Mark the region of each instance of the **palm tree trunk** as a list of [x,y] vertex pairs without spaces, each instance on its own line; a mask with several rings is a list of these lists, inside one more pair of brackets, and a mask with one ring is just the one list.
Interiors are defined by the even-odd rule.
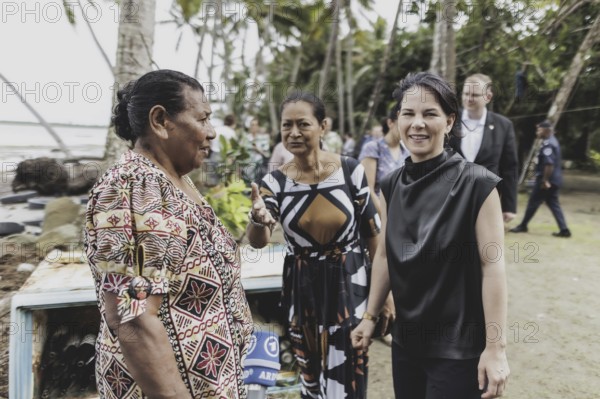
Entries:
[[432,49],[432,58],[431,56],[429,71],[432,73],[442,76],[442,58],[441,54],[443,50],[444,37],[443,20],[441,22],[438,14],[434,26]]
[[445,33],[446,43],[444,54],[444,77],[449,83],[454,83],[456,79],[456,53],[455,34],[452,20],[453,21],[455,20],[456,10],[456,3],[451,0],[445,0],[445,12],[444,12],[446,23],[445,22],[446,34]]
[[260,38],[260,28],[259,30],[259,48],[255,60],[255,74],[254,81],[249,89],[248,88],[247,98],[250,99],[247,110],[250,115],[253,115],[255,111],[258,95],[258,90],[257,88],[259,79],[262,75],[264,68],[263,54],[265,45],[263,41]]
[[200,63],[202,59],[202,52],[207,29],[208,20],[207,16],[200,30],[200,38],[198,46],[198,50],[195,65],[194,73],[194,77],[199,80],[199,69]]
[[[595,44],[600,41],[600,14],[598,14],[575,55],[558,91],[547,116],[555,127],[560,117],[567,105],[568,101],[577,79],[587,60],[587,55]],[[533,160],[541,144],[541,139],[536,139],[533,144],[528,157],[525,162],[521,175],[519,178],[519,184],[522,184],[531,173],[534,166]]]
[[275,102],[272,98],[267,100],[268,104],[270,118],[271,130],[269,133],[271,137],[271,139],[275,138],[276,135],[279,134],[279,129],[278,116],[276,107]]
[[587,55],[593,46],[600,41],[600,14],[598,14],[576,53],[566,74],[559,90],[548,113],[548,117],[555,126],[566,107],[568,100],[580,73],[586,63]]
[[402,0],[399,0],[397,9],[391,32],[390,38],[388,44],[385,49],[384,57],[380,65],[380,68],[373,93],[369,102],[370,105],[367,118],[363,122],[360,133],[365,132],[367,127],[370,124],[378,104],[381,90],[385,76],[385,72],[387,69],[392,48],[395,40],[398,20],[402,7]]
[[[119,25],[118,32],[117,55],[114,75],[116,80],[115,84],[117,89],[122,87],[128,82],[138,78],[152,69],[152,52],[154,37],[155,15],[155,0],[141,2],[130,0],[121,1],[119,14],[121,18]],[[104,158],[107,164],[113,163],[127,147],[125,142],[116,136],[113,126],[108,131]],[[113,105],[116,101],[116,89],[114,94]]]
[[226,35],[225,30],[225,24],[222,13],[223,5],[223,0],[219,0],[218,8],[219,10],[217,17],[219,20],[219,35],[223,45],[223,59],[222,84],[225,86],[221,92],[222,96],[226,96],[225,100],[227,104],[228,113],[233,110],[235,97],[232,95],[228,95],[226,88],[232,87],[232,43],[228,39],[229,35]]
[[[273,96],[273,90],[268,90],[266,94],[268,96],[267,100],[269,112],[271,129],[270,135],[272,138],[279,133],[279,126],[277,110],[275,104]],[[272,54],[275,54],[276,43],[273,42],[273,38],[269,29],[268,25],[263,27],[263,39],[267,48],[269,48]],[[264,62],[261,62],[262,67],[261,74],[265,74]]]
[[339,0],[332,0],[331,5],[333,11],[332,15],[333,15],[329,40],[327,48],[323,67],[320,72],[320,76],[318,90],[318,96],[322,98],[323,96],[325,87],[328,81],[328,73],[331,65],[331,61],[333,57],[334,47],[337,41],[338,28],[339,16]]
[[249,69],[246,62],[245,52],[244,50],[246,47],[247,36],[248,30],[247,28],[243,27],[242,30],[243,31],[242,38],[243,36],[241,48],[242,49],[241,54],[241,64],[244,71],[246,71]]
[[[338,130],[339,134],[343,136],[345,132],[345,128],[344,99],[344,81],[342,59],[342,42],[338,40],[335,47],[336,76],[337,78],[337,94],[338,116]],[[337,30],[336,37],[339,37],[339,24],[337,24]],[[343,0],[340,0],[338,7],[343,7]]]
[[346,105],[348,110],[348,114],[347,118],[349,123],[349,128],[350,134],[357,139],[357,133],[355,127],[353,103],[353,90],[354,86],[353,67],[353,50],[354,42],[353,34],[356,27],[355,22],[351,14],[351,2],[347,1],[345,9],[349,27],[349,32],[346,45],[345,75],[346,79]]
[[302,45],[299,45],[296,49],[297,51],[295,55],[294,60],[292,66],[292,71],[290,77],[290,82],[292,83],[296,83],[297,81],[298,76],[301,63],[303,54]]
[[211,52],[210,63],[208,67],[208,73],[209,85],[212,87],[207,88],[208,100],[212,102],[212,95],[214,92],[214,86],[213,75],[215,67],[215,60],[216,46],[219,36],[219,32],[218,27],[220,24],[218,16],[215,16],[213,23],[213,32],[212,39]]
[[451,0],[443,0],[442,5],[437,14],[434,30],[433,43],[433,50],[430,65],[430,72],[437,74],[450,82],[454,82],[456,73],[456,61],[455,36],[452,22],[456,13],[455,3]]

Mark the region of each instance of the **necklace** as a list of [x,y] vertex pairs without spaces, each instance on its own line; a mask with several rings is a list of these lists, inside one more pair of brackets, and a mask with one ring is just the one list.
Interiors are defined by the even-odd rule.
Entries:
[[205,206],[209,205],[207,201],[192,181],[190,177],[188,175],[184,175],[186,176],[183,176],[183,180],[187,183],[198,196],[200,198],[201,204],[201,205]]
[[[194,184],[189,176],[185,175],[180,177],[172,174],[158,162],[157,162],[155,158],[147,152],[138,150],[136,152],[145,158],[150,161],[153,166],[161,171],[173,186],[186,195],[189,199],[198,204],[204,206],[208,205],[207,201]],[[194,199],[192,193],[196,194],[198,196],[199,202]],[[186,184],[186,185],[192,192],[188,192],[186,188],[181,184]]]

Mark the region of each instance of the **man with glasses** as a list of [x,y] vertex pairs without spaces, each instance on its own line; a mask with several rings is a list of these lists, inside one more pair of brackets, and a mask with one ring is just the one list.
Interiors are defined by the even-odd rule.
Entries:
[[483,166],[503,179],[498,186],[500,195],[504,222],[508,223],[516,216],[517,202],[518,164],[514,128],[512,122],[504,116],[487,110],[486,106],[492,99],[493,95],[491,78],[486,75],[478,73],[468,76],[463,84],[461,122],[462,138],[451,137],[449,143],[451,147],[469,161]]

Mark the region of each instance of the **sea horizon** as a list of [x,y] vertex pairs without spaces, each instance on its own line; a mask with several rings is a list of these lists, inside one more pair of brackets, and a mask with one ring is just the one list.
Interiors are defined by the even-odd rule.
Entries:
[[[42,125],[23,125],[4,123],[0,125],[0,162],[20,162],[26,159],[41,157],[47,157],[61,159],[65,157],[58,144],[51,134]],[[54,130],[71,152],[73,158],[98,158],[104,155],[105,144],[108,131],[108,127],[96,126],[85,127],[77,126],[70,127],[62,126],[53,126]]]

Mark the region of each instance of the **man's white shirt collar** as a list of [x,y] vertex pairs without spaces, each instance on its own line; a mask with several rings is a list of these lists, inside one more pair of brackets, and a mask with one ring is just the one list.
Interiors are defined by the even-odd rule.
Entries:
[[[463,109],[462,116],[462,122],[467,121],[473,123],[473,122],[477,122],[476,124],[477,128],[484,126],[487,118],[487,108],[484,108],[481,118],[479,120],[473,119],[470,118],[466,109]],[[484,129],[482,129],[480,133],[482,133]],[[471,128],[472,125],[468,127]],[[480,129],[475,129],[476,131]]]
[[480,149],[482,141],[486,118],[487,118],[487,109],[484,108],[482,116],[479,120],[474,120],[469,118],[468,113],[466,109],[463,110],[462,115],[463,128],[462,130],[463,136],[461,140],[461,149],[465,158],[466,159],[473,163]]

